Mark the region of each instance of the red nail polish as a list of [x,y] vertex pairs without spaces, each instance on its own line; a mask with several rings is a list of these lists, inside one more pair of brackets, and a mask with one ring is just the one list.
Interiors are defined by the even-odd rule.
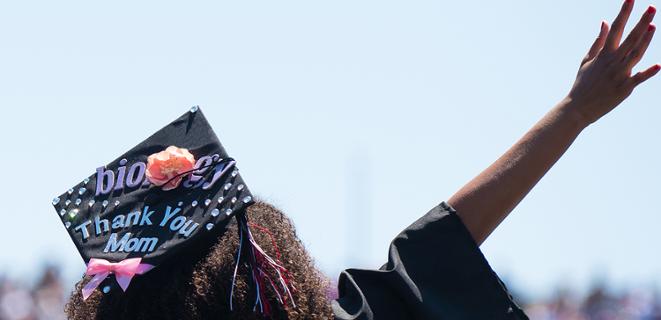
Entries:
[[655,24],[651,23],[648,26],[648,27],[647,31],[650,32],[654,31],[656,28]]
[[653,70],[657,71],[661,69],[661,65],[659,64],[657,64],[653,66]]
[[655,13],[656,12],[656,8],[652,5],[650,5],[647,10],[646,13],[651,14]]

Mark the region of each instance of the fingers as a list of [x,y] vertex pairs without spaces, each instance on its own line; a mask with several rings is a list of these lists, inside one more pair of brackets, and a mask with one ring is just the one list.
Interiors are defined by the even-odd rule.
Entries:
[[643,71],[639,72],[632,77],[631,78],[634,87],[647,80],[658,73],[661,69],[661,65],[660,64],[656,64]]
[[625,58],[626,69],[629,70],[635,66],[642,58],[648,47],[653,37],[656,28],[654,24],[649,24],[647,29],[641,40],[639,42],[631,51]]
[[620,42],[624,28],[632,10],[634,1],[632,0],[625,0],[618,15],[613,22],[611,29],[607,37],[604,47],[606,50],[610,50],[614,51],[618,46]]
[[593,59],[599,52],[603,48],[609,29],[608,23],[605,21],[601,22],[600,32],[598,36],[594,41],[592,45],[587,54],[583,60],[582,64]]
[[648,30],[648,27],[652,21],[656,12],[656,8],[653,6],[649,6],[645,13],[642,16],[637,24],[632,30],[624,41],[617,50],[618,50],[618,55],[622,57],[626,56],[640,41],[643,36],[645,35]]

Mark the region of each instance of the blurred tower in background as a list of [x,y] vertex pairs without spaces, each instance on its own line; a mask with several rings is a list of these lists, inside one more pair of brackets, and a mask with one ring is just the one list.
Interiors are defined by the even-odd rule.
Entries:
[[358,147],[347,157],[346,170],[346,186],[345,190],[346,194],[346,225],[344,229],[346,234],[346,258],[345,265],[352,268],[370,267],[373,268],[381,266],[370,266],[369,263],[372,259],[372,224],[371,201],[371,164],[368,153],[365,149]]

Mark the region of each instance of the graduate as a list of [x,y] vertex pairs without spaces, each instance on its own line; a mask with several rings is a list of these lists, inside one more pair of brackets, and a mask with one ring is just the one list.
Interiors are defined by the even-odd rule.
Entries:
[[622,35],[634,4],[632,0],[626,0],[612,25],[602,21],[599,34],[581,62],[575,83],[566,96],[495,162],[445,201],[441,202],[400,233],[393,241],[381,267],[373,270],[347,269],[340,275],[336,289],[316,268],[297,235],[293,224],[284,213],[267,203],[255,199],[239,171],[240,162],[229,156],[199,108],[195,107],[107,165],[89,170],[92,174],[51,201],[87,267],[85,274],[73,291],[66,308],[68,319],[528,319],[478,248],[562,155],[583,130],[619,105],[639,85],[661,70],[659,63],[634,74],[633,69],[644,55],[655,31],[652,22],[656,9],[650,6],[627,36]]

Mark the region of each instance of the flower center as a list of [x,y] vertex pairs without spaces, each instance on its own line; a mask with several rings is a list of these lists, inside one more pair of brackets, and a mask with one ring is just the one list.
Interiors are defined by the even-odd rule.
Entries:
[[182,168],[183,164],[175,158],[176,159],[169,159],[165,161],[164,162],[161,167],[161,173],[166,176],[170,177],[175,175],[178,174],[180,169]]

